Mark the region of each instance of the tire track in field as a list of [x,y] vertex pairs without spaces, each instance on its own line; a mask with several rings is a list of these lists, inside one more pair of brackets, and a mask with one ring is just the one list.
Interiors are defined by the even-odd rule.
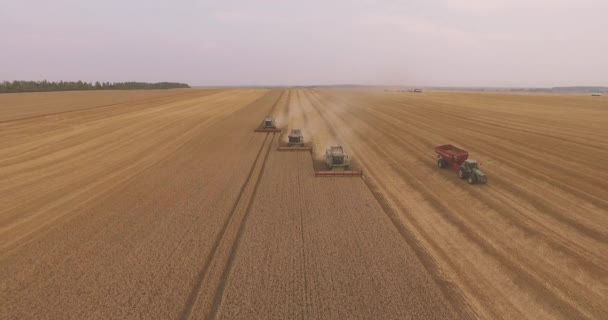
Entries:
[[[285,95],[286,90],[283,90],[280,95],[276,102],[272,104],[272,105],[268,113],[266,114],[270,115],[274,115],[276,109],[278,104],[279,104]],[[261,120],[260,122],[262,122]]]
[[[301,113],[303,122],[303,126],[307,128],[309,125],[308,117],[307,113],[302,110]],[[302,103],[301,91],[297,91],[297,92],[298,105],[301,109]]]
[[300,254],[302,258],[302,266],[303,270],[302,273],[304,288],[304,300],[305,306],[304,311],[304,315],[310,317],[311,312],[310,309],[311,303],[312,305],[311,298],[309,292],[309,281],[306,270],[306,267],[308,263],[306,252],[306,247],[307,243],[305,235],[305,229],[304,212],[308,213],[310,210],[309,204],[306,200],[303,190],[305,185],[302,177],[301,160],[302,158],[298,157],[298,161],[300,164],[297,171],[296,178],[299,188],[297,188],[297,192],[299,200],[302,205],[299,209],[300,240],[302,244]]
[[[271,114],[274,114],[275,121],[278,128],[284,130],[289,126],[289,108],[282,108],[282,110],[276,111],[276,109],[273,109]],[[285,106],[289,106],[292,94],[292,90],[288,90],[286,95],[285,100],[286,101]]]
[[[267,166],[267,161],[271,150],[275,148],[274,143],[278,133],[271,133],[267,133],[267,137],[272,134],[272,137],[269,142],[258,174],[256,174],[254,185],[249,198],[244,212],[236,233],[235,239],[230,248],[226,263],[221,274],[218,286],[214,293],[212,306],[207,319],[216,319],[223,299],[227,281],[234,266],[235,258],[239,248],[246,224],[251,213],[251,210],[255,201],[261,181]],[[290,107],[291,91],[287,91],[287,95],[284,90],[276,103],[272,106],[270,114],[277,112],[281,113],[286,120]],[[283,97],[285,97],[285,101],[282,110],[277,111],[277,108]]]
[[236,254],[241,241],[244,229],[251,212],[251,209],[255,200],[262,177],[266,169],[267,162],[270,151],[274,148],[274,144],[276,136],[276,133],[272,133],[272,137],[269,142],[263,159],[259,173],[256,176],[251,196],[248,201],[242,220],[240,221],[236,237],[231,247],[229,256],[221,276],[219,286],[215,292],[212,308],[209,315],[208,319],[215,319],[223,298],[227,280],[233,267]]
[[192,314],[195,305],[197,301],[203,284],[209,271],[210,267],[218,249],[224,237],[229,225],[233,218],[237,210],[237,208],[243,197],[246,189],[253,177],[256,166],[264,150],[264,147],[267,146],[268,134],[265,135],[263,142],[258,151],[247,176],[231,209],[229,214],[224,222],[211,250],[205,259],[205,263],[198,276],[195,282],[195,285],[189,295],[184,308],[179,318],[182,319],[189,319]]
[[[220,304],[226,280],[229,275],[229,271],[233,263],[235,253],[238,247],[245,224],[267,161],[269,154],[277,133],[266,133],[262,144],[256,156],[246,179],[242,186],[231,210],[218,235],[202,269],[197,278],[194,286],[180,315],[179,319],[189,319],[202,313],[204,318],[215,317]],[[268,114],[273,114],[285,96],[284,89],[277,99],[271,106]],[[239,213],[244,207],[243,213]]]

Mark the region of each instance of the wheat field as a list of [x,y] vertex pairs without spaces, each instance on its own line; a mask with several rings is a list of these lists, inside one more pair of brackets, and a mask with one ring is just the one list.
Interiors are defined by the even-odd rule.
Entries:
[[[135,318],[176,319],[524,319],[603,319],[608,311],[608,98],[572,95],[435,92],[414,93],[364,89],[315,88],[259,89],[242,88],[107,92],[78,92],[0,95],[0,301],[1,319],[84,319]],[[466,149],[489,177],[488,185],[469,185],[450,170],[437,168],[434,146],[450,143]],[[326,147],[343,145],[364,177],[314,177]],[[290,129],[300,129],[314,153],[276,151]],[[274,116],[283,133],[257,133],[253,131],[268,113]]]

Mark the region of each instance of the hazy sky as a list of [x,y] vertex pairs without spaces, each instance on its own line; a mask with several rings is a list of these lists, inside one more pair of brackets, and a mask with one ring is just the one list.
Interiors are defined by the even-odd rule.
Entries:
[[79,0],[0,0],[0,80],[23,80],[180,81],[195,85],[284,84],[329,84],[338,83],[471,86],[521,86],[608,85],[608,0],[414,0],[410,1],[334,0],[282,1],[278,0],[244,1]]

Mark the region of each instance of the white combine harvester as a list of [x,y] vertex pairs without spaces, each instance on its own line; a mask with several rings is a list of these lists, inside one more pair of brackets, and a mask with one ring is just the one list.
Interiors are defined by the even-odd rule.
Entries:
[[305,151],[312,152],[312,147],[305,145],[304,138],[301,132],[302,131],[298,129],[294,129],[289,132],[287,146],[280,146],[277,151]]
[[328,169],[327,171],[316,171],[315,174],[317,176],[354,176],[361,177],[363,172],[359,171],[351,171],[351,162],[350,157],[344,150],[342,146],[331,146],[326,150],[325,157],[325,163]]
[[262,122],[259,127],[254,130],[256,132],[281,132],[281,130],[277,128],[274,118],[271,116],[267,116]]

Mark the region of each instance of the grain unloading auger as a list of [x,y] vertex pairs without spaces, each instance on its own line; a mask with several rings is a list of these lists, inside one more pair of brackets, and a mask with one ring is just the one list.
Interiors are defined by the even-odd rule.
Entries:
[[304,139],[301,133],[301,130],[297,129],[294,129],[289,132],[287,146],[281,146],[276,150],[281,151],[303,151],[312,152],[312,147],[305,146]]
[[342,146],[332,146],[326,150],[325,157],[325,164],[329,170],[325,171],[315,171],[315,176],[320,177],[340,177],[347,176],[362,177],[362,171],[355,171],[351,170],[351,164],[350,157],[344,150]]
[[271,116],[267,116],[260,125],[260,126],[253,131],[258,132],[281,132],[281,130],[277,128],[275,121]]

